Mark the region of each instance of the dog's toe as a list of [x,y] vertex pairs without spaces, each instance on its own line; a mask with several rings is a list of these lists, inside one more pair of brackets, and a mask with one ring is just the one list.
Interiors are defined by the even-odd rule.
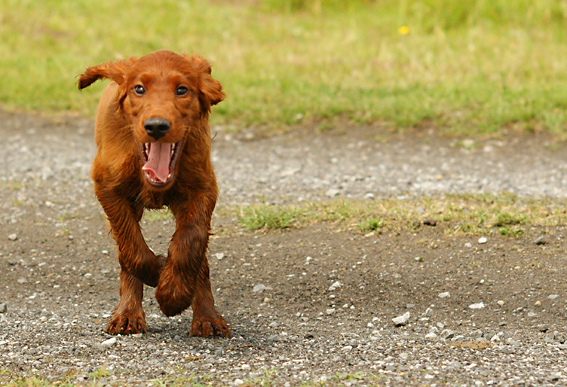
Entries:
[[226,322],[222,317],[209,319],[205,317],[201,317],[196,319],[193,319],[191,327],[190,336],[207,337],[222,337],[229,338],[232,336],[230,328]]
[[123,335],[127,335],[141,333],[147,333],[147,331],[145,319],[129,315],[117,315],[119,316],[114,316],[108,324],[106,330],[107,333],[114,335],[120,334]]

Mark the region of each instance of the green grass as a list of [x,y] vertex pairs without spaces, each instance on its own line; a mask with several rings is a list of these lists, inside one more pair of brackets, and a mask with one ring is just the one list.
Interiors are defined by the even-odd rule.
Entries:
[[425,220],[437,222],[435,226],[452,235],[487,235],[495,233],[512,237],[519,237],[525,234],[527,227],[543,228],[567,225],[567,200],[527,199],[521,199],[515,195],[503,193],[498,195],[447,195],[442,198],[428,198],[403,200],[393,199],[385,199],[373,201],[350,201],[314,202],[291,205],[257,205],[238,207],[220,207],[219,214],[236,214],[240,225],[250,230],[264,230],[268,231],[304,227],[319,223],[333,223],[338,227],[350,231],[364,233],[398,232],[403,231],[417,232],[429,226],[424,225]]
[[339,119],[359,123],[381,122],[396,130],[413,127],[433,127],[447,133],[473,134],[498,132],[504,129],[544,130],[561,135],[566,132],[567,82],[567,8],[563,2],[554,0],[473,0],[465,2],[446,0],[389,0],[373,1],[305,0],[223,1],[125,0],[118,6],[111,0],[42,1],[0,0],[0,104],[6,109],[24,109],[51,112],[74,112],[92,116],[103,85],[96,85],[79,93],[75,87],[76,77],[88,66],[130,56],[139,56],[161,48],[204,54],[213,65],[213,75],[222,82],[229,97],[214,109],[213,123],[226,123],[238,128],[251,125],[265,125],[282,128],[313,121],[328,122],[331,127]]
[[[49,381],[40,376],[19,376],[7,369],[0,369],[0,385],[8,387],[64,387],[83,386],[90,387],[111,386],[118,386],[123,385],[123,381],[117,380],[112,381],[106,379],[111,373],[103,366],[94,372],[87,374],[87,380],[77,381],[76,376],[80,373],[76,371],[71,372],[57,380]],[[180,375],[173,377],[149,380],[148,382],[157,387],[163,386],[174,387],[190,386],[188,387],[203,387],[209,385],[210,376],[196,376],[192,374],[190,375]],[[180,373],[188,370],[180,369]],[[148,383],[143,383],[143,385],[148,385]]]

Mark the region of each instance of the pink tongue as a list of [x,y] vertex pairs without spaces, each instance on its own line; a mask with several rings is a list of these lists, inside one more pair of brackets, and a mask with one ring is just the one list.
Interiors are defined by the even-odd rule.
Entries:
[[142,168],[151,179],[160,181],[164,183],[168,180],[169,170],[171,150],[172,144],[168,143],[157,143],[151,143],[147,162]]

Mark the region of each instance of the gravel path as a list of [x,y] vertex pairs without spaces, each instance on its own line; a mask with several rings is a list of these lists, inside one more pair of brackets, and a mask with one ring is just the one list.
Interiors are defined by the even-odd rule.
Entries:
[[[0,347],[0,385],[21,376],[37,375],[54,382],[64,380],[86,385],[271,385],[433,385],[567,385],[567,272],[565,229],[550,230],[548,245],[496,236],[480,242],[474,237],[453,238],[433,229],[416,234],[365,237],[340,233],[323,225],[281,234],[220,233],[211,241],[211,270],[217,304],[234,329],[233,340],[187,338],[191,312],[169,319],[160,314],[151,289],[146,290],[144,302],[150,333],[142,336],[112,338],[102,332],[118,296],[118,270],[113,242],[105,233],[102,213],[94,198],[88,174],[95,149],[91,122],[79,119],[48,119],[34,116],[2,113],[0,152],[0,217],[4,230],[0,235]],[[264,139],[245,133],[237,135],[217,126],[213,152],[221,193],[220,204],[322,200],[339,197],[362,199],[459,193],[512,192],[526,196],[564,197],[567,192],[567,153],[565,147],[537,137],[462,142],[426,135],[393,136],[381,143],[366,129],[349,130],[349,135],[288,134]],[[144,223],[146,237],[157,250],[165,249],[173,226],[170,218]]]

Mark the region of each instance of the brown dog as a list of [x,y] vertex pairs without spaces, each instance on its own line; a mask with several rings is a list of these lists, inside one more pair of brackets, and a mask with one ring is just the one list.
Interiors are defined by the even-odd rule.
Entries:
[[[107,332],[113,334],[130,334],[146,332],[145,314],[142,308],[143,284],[156,287],[155,296],[163,313],[168,316],[178,315],[192,305],[193,315],[190,336],[230,336],[230,328],[215,309],[209,278],[209,267],[206,254],[208,244],[211,218],[217,199],[218,191],[210,155],[211,140],[208,121],[211,106],[221,102],[225,96],[220,83],[212,78],[210,64],[199,56],[188,57],[163,50],[135,59],[121,60],[88,68],[80,77],[78,86],[81,90],[99,79],[107,78],[113,81],[105,89],[99,104],[95,124],[95,140],[98,148],[91,174],[96,195],[108,218],[113,236],[118,246],[118,256],[121,267],[120,280],[120,300],[107,327]],[[155,255],[147,245],[142,235],[139,224],[145,208],[157,209],[168,206],[176,218],[176,229],[169,247],[167,259]]]

